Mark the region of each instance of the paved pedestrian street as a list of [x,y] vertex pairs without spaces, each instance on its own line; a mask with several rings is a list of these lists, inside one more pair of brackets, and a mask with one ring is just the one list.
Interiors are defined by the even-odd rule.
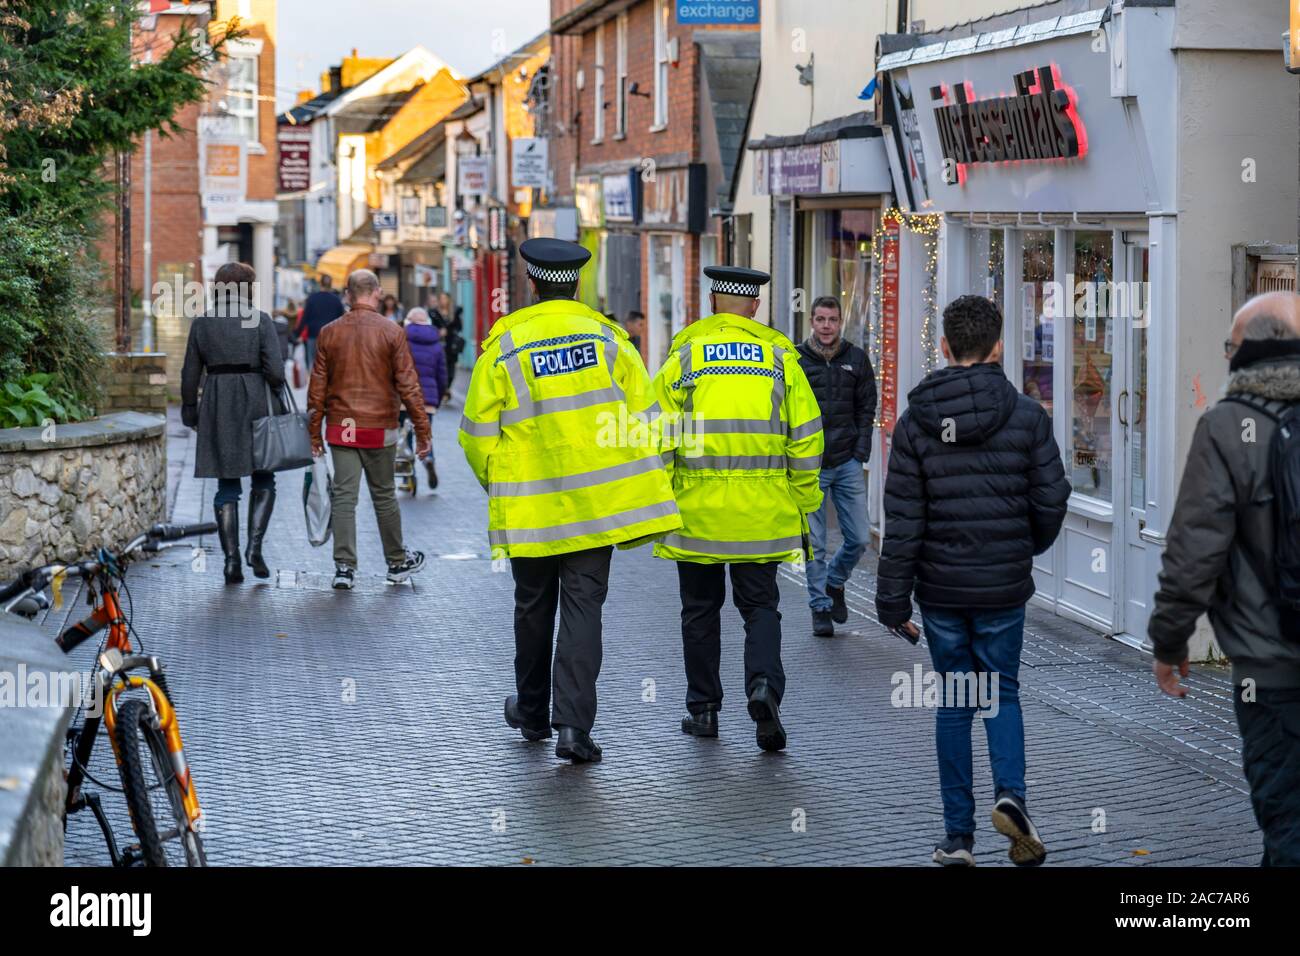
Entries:
[[[450,406],[435,421],[440,489],[401,500],[407,541],[430,558],[413,586],[388,587],[368,496],[359,505],[360,567],[355,592],[332,591],[330,547],[312,549],[305,540],[298,474],[279,475],[279,498],[266,547],[275,578],[226,588],[215,536],[203,540],[202,561],[181,547],[135,567],[128,577],[136,627],[147,649],[165,659],[206,820],[205,841],[212,864],[748,864],[925,865],[942,830],[931,710],[891,705],[894,674],[930,669],[927,655],[886,631],[874,620],[870,559],[849,585],[850,620],[832,640],[813,638],[801,575],[787,567],[781,577],[789,749],[773,756],[759,752],[743,703],[740,619],[731,605],[724,610],[724,702],[719,740],[697,740],[679,732],[684,695],[675,569],[644,550],[616,553],[605,615],[605,653],[595,737],[604,748],[604,763],[576,768],[553,757],[553,742],[528,744],[502,722],[502,699],[513,690],[512,579],[494,571],[485,546],[486,503],[455,442],[459,406]],[[1254,865],[1261,851],[1241,770],[1226,671],[1196,666],[1184,702],[1158,696],[1146,656],[1041,612],[1030,612],[1022,673],[1030,807],[1057,865]],[[212,482],[195,481],[188,435],[172,414],[173,519],[210,519]],[[993,797],[982,731],[975,730],[979,865],[1011,865],[987,817]],[[93,818],[83,813],[69,820],[66,856],[71,864],[101,864],[108,858]],[[104,798],[120,835],[129,834],[120,794]],[[106,745],[97,749],[96,778],[117,782]],[[44,622],[47,631],[85,606],[70,599]],[[89,643],[76,654],[78,666],[89,667],[95,649]]]

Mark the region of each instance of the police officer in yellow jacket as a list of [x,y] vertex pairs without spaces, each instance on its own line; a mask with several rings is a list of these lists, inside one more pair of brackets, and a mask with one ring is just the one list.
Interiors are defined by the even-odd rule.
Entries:
[[703,271],[712,281],[712,306],[717,314],[691,324],[674,339],[667,359],[654,380],[654,402],[647,411],[654,419],[684,525],[655,544],[655,555],[678,562],[688,712],[681,730],[699,737],[716,737],[723,692],[720,679],[721,609],[726,597],[725,572],[730,564],[733,599],[744,620],[746,696],[759,747],[775,752],[787,744],[778,709],[784,693],[777,570],[783,560],[801,564],[810,556],[807,515],[816,511],[823,499],[818,480],[823,443],[820,409],[789,338],[754,321],[761,286],[770,280],[766,273],[732,267],[710,267]]
[[[643,424],[627,412],[648,402],[649,380],[643,362],[622,328],[575,300],[580,270],[591,256],[581,245],[540,237],[524,242],[519,249],[539,302],[500,319],[491,330],[472,374],[459,439],[474,473],[489,495],[489,541],[494,560],[509,558],[515,585],[516,694],[506,699],[505,721],[530,741],[550,738],[552,726],[558,731],[556,755],[576,762],[599,761],[602,751],[590,736],[596,713],[596,683],[602,659],[601,622],[613,546],[632,547],[682,526],[658,447]],[[558,604],[561,618],[552,667],[552,640]]]

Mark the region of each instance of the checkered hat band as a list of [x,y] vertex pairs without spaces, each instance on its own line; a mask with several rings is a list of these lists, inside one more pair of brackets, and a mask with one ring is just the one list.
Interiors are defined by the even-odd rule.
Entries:
[[711,292],[718,294],[724,294],[751,297],[759,297],[761,288],[755,284],[730,281],[713,281]]
[[526,273],[536,279],[552,282],[573,282],[579,280],[579,269],[548,269],[536,266],[531,263],[526,263]]

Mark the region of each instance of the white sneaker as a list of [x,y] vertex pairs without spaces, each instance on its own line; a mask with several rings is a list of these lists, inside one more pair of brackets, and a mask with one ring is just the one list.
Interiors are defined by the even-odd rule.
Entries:
[[354,569],[345,565],[337,565],[333,582],[333,589],[352,589],[354,586]]

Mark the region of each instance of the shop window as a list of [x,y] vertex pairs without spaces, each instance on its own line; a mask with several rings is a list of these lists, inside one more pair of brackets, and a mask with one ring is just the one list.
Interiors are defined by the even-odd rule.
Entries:
[[615,138],[622,139],[626,137],[627,127],[628,83],[628,14],[620,13],[616,20],[616,125]]
[[840,301],[844,336],[851,342],[865,348],[868,324],[867,315],[871,288],[872,244],[876,213],[873,209],[842,209],[805,213],[805,249],[808,255],[805,265],[805,303],[799,315],[798,335],[801,339],[811,333],[808,326],[811,303],[818,297],[829,295]]
[[1069,463],[1071,483],[1075,492],[1107,501],[1111,500],[1113,448],[1111,413],[1115,324],[1112,316],[1113,266],[1113,234],[1109,231],[1080,231],[1073,234],[1073,287],[1062,290],[1073,302],[1063,302],[1058,314],[1068,314],[1072,304],[1073,319],[1069,321],[1072,328],[1072,408]]
[[1145,321],[1132,321],[1131,346],[1132,356],[1130,360],[1133,371],[1132,380],[1130,451],[1132,471],[1130,486],[1130,507],[1139,510],[1146,510],[1147,442],[1147,400],[1148,390],[1147,357],[1149,313],[1149,248],[1145,245],[1136,251],[1134,273],[1130,278],[1132,291],[1137,300],[1130,305],[1130,315],[1135,318],[1142,317]]
[[1040,403],[1051,417],[1053,407],[1054,323],[1049,302],[1050,284],[1054,278],[1054,234],[1047,230],[1027,230],[1023,232],[1021,313],[1022,391]]
[[1005,312],[1004,281],[1004,231],[1000,228],[978,228],[970,230],[970,263],[969,288],[973,293],[982,295],[995,303],[1001,311]]
[[668,123],[668,95],[669,73],[668,30],[670,7],[668,0],[656,0],[654,42],[655,49],[654,118],[653,130],[663,129]]

